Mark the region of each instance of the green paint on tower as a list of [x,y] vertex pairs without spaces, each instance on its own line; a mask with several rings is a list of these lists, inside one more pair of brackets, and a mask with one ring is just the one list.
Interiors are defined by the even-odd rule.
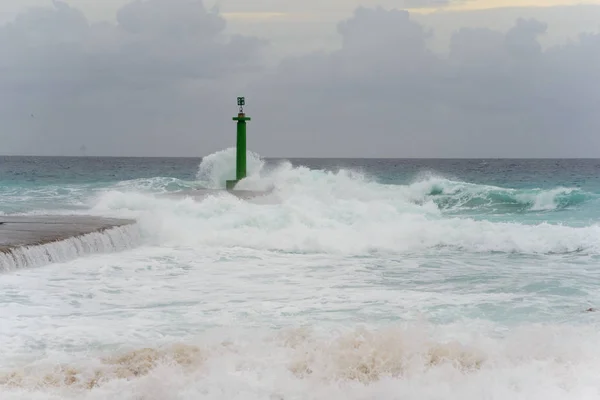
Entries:
[[225,183],[228,190],[232,190],[238,182],[246,177],[247,171],[246,156],[247,152],[246,133],[246,122],[251,121],[251,117],[246,117],[242,107],[245,105],[245,97],[238,97],[237,101],[238,101],[239,112],[237,117],[233,117],[233,121],[237,121],[237,132],[236,155],[236,180],[229,180]]

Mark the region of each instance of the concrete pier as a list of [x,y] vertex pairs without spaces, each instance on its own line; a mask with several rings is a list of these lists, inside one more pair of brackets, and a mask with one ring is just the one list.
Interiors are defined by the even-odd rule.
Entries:
[[113,228],[135,223],[136,221],[86,216],[0,216],[0,252],[7,253],[19,247],[37,246],[60,241],[96,232],[101,232]]
[[0,216],[0,272],[8,272],[26,268],[42,266],[53,263],[69,261],[87,255],[120,251],[129,249],[139,244],[140,234],[138,227],[133,220],[129,220],[84,216]]
[[[116,228],[132,226],[137,222],[133,220],[109,218],[90,216],[55,215],[53,216],[0,216],[0,270],[7,269],[6,264],[10,263],[10,269],[69,259],[80,255],[98,252],[117,250],[128,247],[130,238],[122,237],[131,233],[118,233],[121,237],[103,238],[99,237],[89,238],[90,234],[100,234],[112,231]],[[235,196],[241,199],[248,200],[267,195],[272,191],[229,190],[215,189],[198,189],[164,194],[160,196],[174,198],[191,198],[195,200],[202,200],[209,196],[228,194]],[[68,239],[76,239],[76,243],[67,244]]]
[[[0,216],[0,272],[7,272],[25,268],[72,260],[86,255],[126,250],[140,244],[140,232],[135,220],[109,218],[90,216],[56,215],[45,216]],[[201,201],[207,197],[228,194],[246,200],[256,199],[269,194],[272,191],[229,190],[214,189],[198,189],[159,195],[172,198],[190,198]]]
[[[134,220],[108,218],[89,216],[54,215],[56,216],[0,216],[0,253],[12,253],[15,249],[48,244],[84,236],[93,233],[100,233],[109,229],[136,224]],[[272,191],[229,190],[215,189],[198,189],[164,194],[160,196],[174,198],[182,198],[189,197],[195,200],[201,200],[207,197],[228,193],[241,199],[248,200],[267,195]]]

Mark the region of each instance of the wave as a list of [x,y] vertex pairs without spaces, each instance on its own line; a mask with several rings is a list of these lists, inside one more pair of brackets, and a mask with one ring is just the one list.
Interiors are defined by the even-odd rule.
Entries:
[[[318,252],[358,255],[382,252],[401,254],[428,251],[497,252],[531,254],[600,253],[600,224],[578,227],[547,223],[525,224],[514,222],[495,222],[448,214],[443,208],[471,207],[477,199],[500,202],[502,198],[542,208],[561,199],[568,191],[562,189],[537,193],[528,199],[525,192],[449,181],[441,178],[430,178],[407,185],[383,185],[364,173],[342,169],[338,171],[315,170],[285,162],[267,168],[260,159],[254,159],[252,173],[238,185],[239,189],[259,190],[273,189],[268,195],[249,201],[241,200],[225,192],[217,192],[198,202],[190,198],[170,199],[144,194],[111,190],[99,197],[92,207],[93,212],[138,219],[148,235],[158,243],[176,246],[198,246],[219,248],[243,247],[262,250],[311,253]],[[229,177],[231,151],[224,151],[204,159],[199,168],[204,181],[216,186]],[[577,199],[577,192],[570,192],[571,199]]]
[[71,185],[31,186],[24,185],[22,186],[0,186],[0,198],[3,200],[0,203],[0,213],[7,214],[23,213],[34,209],[38,209],[42,208],[48,210],[57,211],[67,208],[72,210],[77,209],[81,209],[85,207],[85,200],[89,189],[87,185]]
[[153,178],[142,178],[124,181],[119,182],[113,185],[113,188],[117,190],[122,190],[135,192],[158,193],[166,193],[199,188],[203,186],[197,182],[191,182],[176,178],[170,177],[155,177]]
[[600,254],[600,226],[573,227],[543,223],[535,225],[481,221],[465,218],[448,218],[403,211],[400,206],[378,202],[343,201],[332,204],[324,204],[312,199],[291,199],[278,204],[254,204],[229,196],[212,196],[200,202],[189,199],[176,200],[113,192],[105,195],[99,202],[97,210],[132,210],[144,228],[147,236],[162,244],[177,246],[228,248],[242,247],[260,250],[309,253],[332,253],[348,255],[360,255],[381,252],[403,254],[427,251],[462,251],[478,253],[498,252],[528,254],[557,254],[577,253]]
[[[198,183],[203,187],[211,189],[224,189],[227,180],[231,180],[236,178],[236,148],[229,148],[224,150],[217,152],[203,158],[200,164],[197,176]],[[258,174],[264,170],[266,164],[257,153],[247,151],[247,174],[251,176]]]
[[598,198],[594,194],[585,192],[580,189],[559,187],[550,189],[515,189],[486,185],[472,184],[433,176],[414,183],[409,186],[409,190],[415,197],[416,201],[430,199],[443,210],[453,210],[458,211],[471,209],[490,212],[517,212],[561,210],[579,205],[589,200]]
[[85,255],[116,252],[132,248],[140,243],[140,234],[139,227],[135,224],[116,227],[71,238],[41,245],[22,247],[4,251],[0,251],[0,271],[8,272],[24,268],[36,267],[54,263],[69,261]]
[[415,398],[453,398],[460,399],[499,398],[558,399],[593,398],[600,389],[598,379],[598,330],[591,327],[526,327],[514,330],[504,337],[488,334],[448,336],[449,327],[429,328],[414,325],[375,330],[364,328],[325,333],[318,333],[306,327],[264,334],[250,331],[243,335],[204,337],[193,342],[135,349],[120,353],[89,354],[82,360],[73,360],[57,365],[55,361],[38,361],[28,366],[0,371],[0,390],[7,399],[55,398],[186,399],[190,398],[273,399],[303,398],[312,399]]
[[[456,181],[430,174],[408,185],[388,185],[378,184],[375,178],[355,171],[341,170],[336,173],[332,172],[311,170],[303,167],[293,167],[289,162],[282,162],[278,165],[268,169],[268,164],[256,153],[248,152],[248,177],[237,186],[241,189],[256,190],[265,190],[272,187],[279,187],[282,191],[294,185],[300,190],[311,189],[324,193],[328,192],[324,185],[336,190],[336,196],[348,198],[372,198],[385,191],[387,195],[393,194],[421,205],[431,200],[440,210],[456,210],[475,209],[512,212],[529,211],[559,210],[579,205],[598,196],[577,188],[527,189],[514,189]],[[200,184],[208,188],[224,188],[225,180],[235,178],[235,148],[230,148],[205,157],[200,164],[197,176]]]

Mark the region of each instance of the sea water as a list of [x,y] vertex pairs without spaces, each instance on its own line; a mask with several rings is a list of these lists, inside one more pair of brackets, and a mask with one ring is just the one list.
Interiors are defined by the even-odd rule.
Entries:
[[37,266],[34,252],[20,264],[0,263],[0,399],[229,399],[376,399],[547,400],[600,399],[600,313],[586,311],[600,306],[600,160],[266,160],[249,153],[249,177],[240,183],[239,189],[270,190],[268,195],[245,201],[224,192],[200,200],[166,197],[162,194],[203,187],[220,188],[234,176],[234,150],[229,149],[201,159],[0,158],[0,215],[76,214],[134,218],[138,223],[129,230],[87,244],[87,253],[62,247],[62,262]]

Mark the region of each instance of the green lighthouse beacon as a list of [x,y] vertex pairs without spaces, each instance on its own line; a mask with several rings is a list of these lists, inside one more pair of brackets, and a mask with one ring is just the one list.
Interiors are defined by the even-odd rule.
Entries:
[[246,145],[246,121],[250,121],[251,117],[246,117],[243,108],[245,104],[245,97],[238,97],[237,102],[239,109],[237,117],[233,117],[233,121],[237,121],[237,132],[236,155],[236,180],[226,180],[226,190],[232,190],[239,181],[245,178],[247,173],[246,156],[247,152]]

